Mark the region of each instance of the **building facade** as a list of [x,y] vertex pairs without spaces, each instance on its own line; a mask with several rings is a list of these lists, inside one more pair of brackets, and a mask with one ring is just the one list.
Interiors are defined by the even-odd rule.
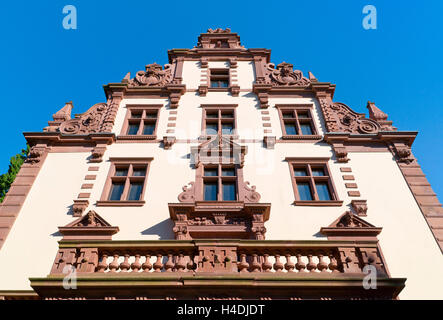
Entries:
[[369,116],[354,111],[345,104],[333,101],[335,84],[319,81],[310,71],[307,76],[288,63],[272,64],[269,49],[248,49],[241,45],[239,36],[228,29],[209,30],[200,35],[195,48],[168,50],[168,65],[149,64],[133,77],[128,73],[121,82],[104,85],[106,102],[95,104],[83,114],[72,115],[71,101],[56,113],[43,131],[23,133],[32,149],[0,208],[0,296],[5,299],[346,299],[441,299],[443,260],[443,209],[411,151],[411,146],[417,133],[398,130],[383,111],[368,101]]

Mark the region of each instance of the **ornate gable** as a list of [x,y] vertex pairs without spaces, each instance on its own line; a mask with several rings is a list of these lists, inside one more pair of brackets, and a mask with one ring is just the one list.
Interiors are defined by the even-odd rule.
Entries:
[[118,232],[119,228],[115,226],[111,226],[110,224],[94,211],[91,210],[83,216],[63,227],[59,227],[60,233],[64,236],[62,240],[76,240],[80,239],[101,240],[112,240],[112,235]]
[[243,167],[244,161],[244,157],[247,153],[247,147],[241,146],[233,141],[233,139],[218,134],[217,136],[211,137],[207,140],[201,143],[199,146],[191,148],[191,162],[196,168],[202,163],[211,164],[209,163],[237,164]]
[[327,227],[321,227],[320,233],[324,234],[331,240],[343,240],[351,238],[354,239],[368,239],[374,240],[381,231],[383,229],[374,226],[351,212],[352,211],[347,211],[339,217]]

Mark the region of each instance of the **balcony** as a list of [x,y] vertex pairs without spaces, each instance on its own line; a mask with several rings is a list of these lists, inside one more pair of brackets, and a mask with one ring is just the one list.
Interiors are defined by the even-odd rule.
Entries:
[[[376,240],[372,241],[325,241],[215,240],[202,240],[128,241],[61,241],[50,275],[45,278],[31,278],[31,285],[41,298],[49,299],[247,299],[365,299],[395,299],[404,286],[405,279],[390,277]],[[363,280],[366,275],[363,268],[369,265],[373,266],[376,285],[376,289],[364,289]],[[73,290],[64,290],[63,279],[70,268],[75,269],[77,289]]]

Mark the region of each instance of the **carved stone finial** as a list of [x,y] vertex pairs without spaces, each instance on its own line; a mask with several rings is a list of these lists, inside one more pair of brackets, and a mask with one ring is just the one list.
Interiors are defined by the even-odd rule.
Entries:
[[369,118],[376,121],[380,124],[382,130],[387,131],[394,131],[398,128],[393,127],[392,125],[392,121],[388,121],[388,115],[375,106],[374,102],[372,102],[368,101],[367,106],[368,111],[369,109]]
[[65,103],[64,107],[62,108],[57,112],[53,115],[53,120],[56,121],[66,121],[71,119],[71,112],[73,108],[73,106],[72,101]]
[[308,73],[309,77],[309,80],[312,82],[318,82],[317,78],[313,75],[313,73],[309,71]]
[[129,83],[130,81],[130,72],[128,72],[125,76],[122,81],[122,83]]

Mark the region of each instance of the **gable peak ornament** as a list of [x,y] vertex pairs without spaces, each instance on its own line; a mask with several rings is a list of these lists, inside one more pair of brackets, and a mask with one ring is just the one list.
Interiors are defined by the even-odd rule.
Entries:
[[302,71],[293,69],[293,64],[285,62],[281,62],[275,69],[275,64],[269,62],[266,67],[268,79],[272,84],[282,86],[294,86],[305,87],[310,85],[311,81],[305,77],[303,75]]
[[163,86],[167,84],[172,82],[173,76],[171,70],[171,65],[167,64],[163,67],[156,63],[152,63],[154,64],[149,64],[145,66],[145,71],[138,71],[136,75],[133,79],[129,80],[129,84],[133,86]]

